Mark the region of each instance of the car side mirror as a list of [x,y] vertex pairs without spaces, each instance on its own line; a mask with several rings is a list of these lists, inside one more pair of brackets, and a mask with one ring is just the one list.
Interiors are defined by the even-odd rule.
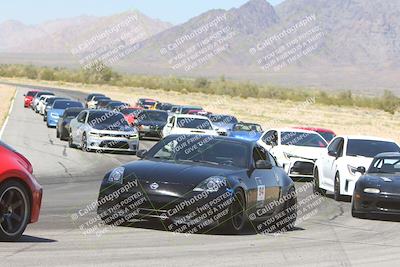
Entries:
[[258,160],[256,163],[256,169],[272,169],[273,166],[272,163],[266,160]]
[[148,151],[144,149],[142,150],[137,151],[136,156],[141,159],[145,158],[146,155]]
[[362,166],[358,167],[356,171],[362,174],[365,174],[366,172],[366,168]]
[[338,153],[335,151],[328,151],[328,155],[336,158],[338,157]]

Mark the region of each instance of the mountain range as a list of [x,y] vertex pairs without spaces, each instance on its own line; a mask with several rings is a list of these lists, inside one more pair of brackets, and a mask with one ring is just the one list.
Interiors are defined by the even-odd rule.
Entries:
[[[114,68],[125,72],[147,74],[218,77],[223,75],[229,78],[289,86],[312,87],[320,87],[330,89],[354,89],[362,92],[375,93],[385,89],[391,89],[400,93],[399,83],[400,55],[400,1],[386,0],[287,0],[274,8],[265,0],[251,0],[241,7],[228,10],[217,9],[206,12],[182,24],[176,25],[150,18],[137,11],[131,11],[108,17],[98,17],[84,16],[47,22],[39,25],[29,26],[16,21],[7,21],[0,24],[0,63],[31,63],[45,65],[76,67],[99,57]],[[108,53],[108,57],[100,56]]]

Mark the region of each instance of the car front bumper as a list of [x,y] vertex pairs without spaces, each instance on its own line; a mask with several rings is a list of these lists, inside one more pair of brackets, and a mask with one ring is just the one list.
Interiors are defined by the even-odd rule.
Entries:
[[59,119],[59,117],[47,116],[47,125],[52,127],[56,127],[58,123]]
[[137,138],[129,139],[125,138],[113,137],[96,137],[88,136],[87,141],[87,148],[89,149],[103,151],[101,150],[108,151],[125,151],[136,152],[139,148],[139,139]]
[[[127,221],[132,220],[161,220],[167,222],[172,222],[172,224],[167,224],[169,230],[173,230],[182,225],[205,225],[205,222],[210,225],[218,225],[220,221],[225,221],[227,216],[230,205],[234,199],[230,191],[222,189],[217,192],[208,193],[204,192],[191,192],[186,193],[184,199],[166,194],[162,195],[157,192],[153,192],[146,190],[141,190],[146,186],[140,186],[134,189],[121,194],[112,201],[103,201],[109,196],[116,192],[118,187],[103,184],[99,193],[97,214],[103,218],[109,216],[117,215],[123,218]],[[131,197],[139,194],[141,196],[136,199],[132,200]],[[213,208],[213,212],[209,211]]]
[[297,158],[292,158],[288,161],[283,163],[283,167],[288,175],[293,178],[313,178],[314,174],[314,161],[305,159]]
[[393,194],[383,193],[375,194],[360,192],[355,192],[353,198],[353,207],[355,211],[359,213],[370,214],[379,214],[396,215],[400,215],[400,194]]

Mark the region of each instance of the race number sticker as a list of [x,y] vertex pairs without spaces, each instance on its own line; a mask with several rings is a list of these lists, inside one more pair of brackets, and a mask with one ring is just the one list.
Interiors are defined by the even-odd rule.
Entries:
[[257,190],[257,201],[259,201],[264,202],[265,198],[265,185],[258,185]]

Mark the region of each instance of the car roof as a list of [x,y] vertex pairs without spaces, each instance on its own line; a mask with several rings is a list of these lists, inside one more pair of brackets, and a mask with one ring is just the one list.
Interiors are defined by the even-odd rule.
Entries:
[[400,158],[400,152],[385,152],[383,153],[378,154],[373,158],[385,158],[389,157]]
[[333,131],[329,129],[317,127],[309,127],[297,126],[292,128],[296,129],[300,129],[312,131],[322,132],[326,133],[330,133],[335,134],[334,131]]
[[269,129],[266,132],[273,130],[281,132],[289,132],[304,133],[315,134],[319,134],[314,131],[307,130],[303,129],[293,128],[286,127],[286,128]]
[[[216,136],[204,135],[200,135],[186,134],[183,136],[194,136],[198,137],[209,138],[211,137],[212,139],[224,141],[233,141],[233,142],[245,144],[251,146],[253,146],[257,143],[254,141],[244,139],[240,139],[232,137],[224,136]],[[170,135],[167,137],[165,138],[170,138],[182,136],[182,134],[172,134],[174,135]]]
[[176,115],[172,115],[178,118],[192,118],[205,119],[209,120],[209,118],[205,116],[200,115],[188,114],[174,114]]
[[340,136],[336,136],[342,138],[354,140],[364,140],[379,141],[383,141],[397,143],[394,140],[382,138],[380,137],[371,136],[357,135],[342,135]]

